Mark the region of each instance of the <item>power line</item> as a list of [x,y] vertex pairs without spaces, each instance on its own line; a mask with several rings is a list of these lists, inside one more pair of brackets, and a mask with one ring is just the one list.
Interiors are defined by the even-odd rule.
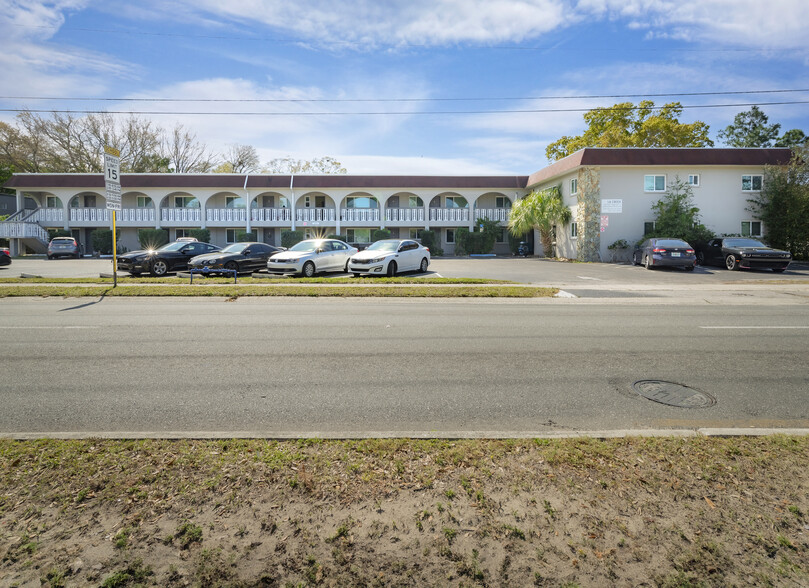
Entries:
[[573,95],[512,97],[410,98],[281,98],[266,99],[232,98],[227,99],[213,98],[133,98],[111,97],[94,98],[88,97],[5,96],[0,96],[0,100],[59,101],[112,102],[156,102],[175,103],[179,102],[200,103],[375,103],[409,102],[413,103],[426,102],[466,102],[536,100],[612,99],[627,98],[686,97],[705,96],[720,96],[809,92],[808,89],[782,89],[758,90],[703,92],[625,94],[601,95]]
[[[563,109],[555,108],[553,109],[520,109],[498,110],[458,110],[436,111],[382,111],[336,112],[332,111],[314,112],[239,112],[213,111],[209,112],[201,111],[125,111],[91,110],[1,109],[0,112],[19,112],[66,114],[117,114],[140,115],[175,115],[214,116],[268,116],[272,117],[289,116],[344,116],[431,115],[506,114],[532,114],[578,112],[589,112],[594,108],[575,108]],[[677,107],[686,110],[708,108],[729,108],[782,105],[809,104],[809,99],[808,101],[766,102],[725,104],[683,105]],[[604,111],[630,111],[639,110],[643,107],[633,106],[620,108],[608,107],[599,107]],[[657,106],[650,109],[654,111],[664,110],[665,106]]]

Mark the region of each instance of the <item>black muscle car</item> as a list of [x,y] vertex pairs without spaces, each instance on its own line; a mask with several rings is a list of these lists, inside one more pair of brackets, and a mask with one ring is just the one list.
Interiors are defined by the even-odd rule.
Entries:
[[243,242],[232,244],[219,251],[205,254],[192,258],[188,264],[190,269],[207,269],[212,272],[223,269],[234,270],[238,272],[255,271],[266,269],[269,257],[285,249],[258,242]]
[[706,243],[697,246],[697,262],[701,265],[713,265],[725,267],[730,270],[737,270],[742,268],[755,269],[770,269],[778,273],[785,271],[792,258],[790,252],[771,248],[755,239],[744,237],[727,237],[712,239]]
[[142,273],[149,273],[154,276],[162,276],[171,271],[187,269],[189,260],[198,255],[218,251],[219,247],[207,243],[195,242],[176,241],[167,244],[155,250],[144,250],[131,252],[118,257],[118,270],[128,272],[132,275],[136,276]]

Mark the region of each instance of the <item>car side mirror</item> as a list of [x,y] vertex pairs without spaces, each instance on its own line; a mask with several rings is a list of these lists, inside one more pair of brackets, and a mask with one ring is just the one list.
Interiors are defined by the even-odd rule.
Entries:
[[244,255],[248,255],[251,254],[251,250],[249,249],[248,249],[243,252]]
[[323,253],[324,251],[324,249],[322,248],[318,248],[316,251],[316,253]]

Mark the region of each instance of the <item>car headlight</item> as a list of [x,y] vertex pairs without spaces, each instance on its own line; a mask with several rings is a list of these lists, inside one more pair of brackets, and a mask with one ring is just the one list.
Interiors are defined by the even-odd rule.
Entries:
[[747,253],[742,252],[740,255],[740,257],[745,258],[749,256],[749,254]]
[[372,259],[369,263],[378,263],[382,262],[387,258],[383,256],[384,257],[380,257]]

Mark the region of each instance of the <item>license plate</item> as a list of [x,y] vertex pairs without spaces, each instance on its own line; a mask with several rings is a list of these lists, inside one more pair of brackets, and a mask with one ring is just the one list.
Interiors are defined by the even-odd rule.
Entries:
[[682,255],[678,252],[672,252],[672,257],[679,257]]

